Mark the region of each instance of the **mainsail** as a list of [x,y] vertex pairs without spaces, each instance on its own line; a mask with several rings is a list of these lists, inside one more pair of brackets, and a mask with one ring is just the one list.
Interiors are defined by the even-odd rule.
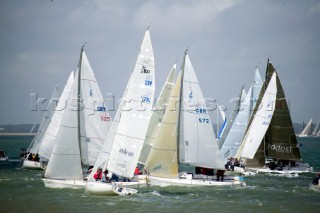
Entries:
[[232,125],[228,134],[220,143],[224,142],[221,148],[222,153],[225,161],[231,157],[235,157],[237,151],[240,146],[245,134],[249,121],[251,115],[255,106],[262,86],[262,82],[261,77],[259,73],[258,68],[256,68],[253,83],[249,90],[247,95],[244,98],[243,95],[245,93],[242,93],[241,98],[240,107],[237,112],[236,118],[232,119]]
[[229,134],[235,120],[241,108],[241,104],[247,96],[244,88],[242,88],[240,93],[239,98],[236,99],[236,103],[229,118],[225,128],[220,137],[218,141],[219,149],[221,149],[225,142]]
[[193,166],[209,168],[224,168],[224,166],[216,140],[212,124],[203,94],[192,64],[187,53],[186,52],[182,68],[181,102],[180,108],[179,127],[179,162],[186,163]]

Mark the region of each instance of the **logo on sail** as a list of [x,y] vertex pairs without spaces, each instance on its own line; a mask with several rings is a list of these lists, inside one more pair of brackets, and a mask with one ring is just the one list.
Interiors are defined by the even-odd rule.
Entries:
[[122,148],[118,151],[121,153],[125,155],[127,155],[131,157],[133,157],[134,153],[129,151],[128,152],[126,148],[122,149]]
[[275,144],[271,145],[272,144],[268,145],[268,149],[273,151],[287,153],[291,153],[292,151],[292,146],[283,146],[279,144],[277,145]]
[[102,106],[98,106],[97,109],[97,111],[102,112],[106,112],[106,107]]
[[150,72],[151,71],[144,66],[142,66],[141,73],[145,74],[149,74]]

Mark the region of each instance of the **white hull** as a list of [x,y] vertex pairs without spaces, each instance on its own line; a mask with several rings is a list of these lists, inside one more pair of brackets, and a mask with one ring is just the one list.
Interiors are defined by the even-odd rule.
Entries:
[[52,188],[66,188],[77,189],[81,189],[85,188],[86,182],[87,181],[81,180],[66,180],[50,179],[42,178],[41,180],[44,182],[45,186],[45,187]]
[[196,179],[192,179],[172,178],[163,178],[151,176],[149,176],[148,179],[149,183],[154,186],[166,187],[169,186],[245,186],[245,182],[243,182],[239,180],[224,180],[223,182],[213,181],[215,180]]
[[272,170],[269,168],[248,168],[249,171],[253,171],[257,173],[269,173],[286,174],[293,174],[308,173],[313,172],[313,168],[311,167],[305,167],[301,166],[303,167],[285,167],[281,170],[277,169]]
[[308,135],[298,135],[299,138],[308,138],[310,136]]
[[36,161],[32,161],[25,159],[23,162],[22,168],[33,169],[44,169],[44,165],[40,162]]
[[113,188],[113,192],[116,194],[121,196],[128,195],[136,194],[138,191],[138,190],[126,187],[120,186],[116,184],[112,184]]
[[0,161],[6,161],[10,158],[6,157],[2,157],[1,156]]
[[112,190],[114,190],[112,185],[116,183],[118,186],[124,187],[131,186],[135,186],[139,187],[142,186],[146,186],[145,181],[144,183],[134,182],[115,182],[109,183],[98,181],[87,181],[85,188],[85,192],[90,194],[105,195],[116,195],[116,193]]

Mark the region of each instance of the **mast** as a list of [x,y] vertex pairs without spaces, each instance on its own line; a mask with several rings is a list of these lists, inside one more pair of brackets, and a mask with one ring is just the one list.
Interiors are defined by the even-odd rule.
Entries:
[[177,132],[178,130],[177,139],[177,161],[179,166],[179,161],[180,161],[179,157],[180,153],[179,154],[180,140],[180,117],[182,108],[183,100],[182,101],[183,96],[182,91],[183,91],[184,79],[184,75],[185,61],[188,50],[188,48],[187,48],[184,53],[184,57],[183,62],[181,68],[181,81],[180,88],[179,105],[178,119],[178,125]]
[[78,80],[77,96],[78,100],[77,101],[77,122],[78,136],[78,140],[80,156],[81,167],[83,168],[82,156],[81,141],[81,130],[80,119],[80,115],[81,91],[81,69],[82,59],[82,55],[84,51],[85,42],[81,48],[80,53],[80,57],[78,67],[78,77],[77,82]]

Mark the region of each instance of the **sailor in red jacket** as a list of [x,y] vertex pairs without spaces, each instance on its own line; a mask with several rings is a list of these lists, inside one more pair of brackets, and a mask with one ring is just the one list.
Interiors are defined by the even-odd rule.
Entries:
[[100,167],[96,172],[93,177],[95,180],[101,180],[102,176],[102,170]]

